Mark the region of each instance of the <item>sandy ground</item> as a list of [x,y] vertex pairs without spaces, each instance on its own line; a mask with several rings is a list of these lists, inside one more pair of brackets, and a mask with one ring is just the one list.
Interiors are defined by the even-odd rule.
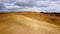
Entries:
[[[4,16],[4,15],[0,14],[0,34],[60,34],[60,25],[59,24],[57,25],[57,22],[54,24],[53,23],[50,23],[50,21],[49,22],[45,20],[45,18],[48,19],[48,18],[46,18],[46,15],[40,15],[40,14],[36,14],[36,13],[18,13],[18,14],[17,13],[9,14]],[[54,18],[57,18],[58,19],[58,17],[54,17]],[[47,15],[48,17],[49,15]],[[45,16],[45,17],[42,17]],[[53,17],[53,16],[50,16]],[[36,17],[35,16],[36,16]],[[51,22],[52,22],[52,21]],[[54,21],[53,21],[54,22]],[[58,22],[59,23],[59,22]]]

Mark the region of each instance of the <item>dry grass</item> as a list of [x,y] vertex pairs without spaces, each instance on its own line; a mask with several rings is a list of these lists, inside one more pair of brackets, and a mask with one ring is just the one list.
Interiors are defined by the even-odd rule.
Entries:
[[20,12],[12,13],[14,12],[10,13],[6,12],[8,13],[0,13],[0,34],[60,34],[60,17],[55,16],[51,15],[45,14],[34,12]]

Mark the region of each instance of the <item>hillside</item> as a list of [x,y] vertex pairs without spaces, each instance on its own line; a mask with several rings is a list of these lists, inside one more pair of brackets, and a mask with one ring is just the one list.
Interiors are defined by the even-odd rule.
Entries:
[[0,13],[0,34],[60,34],[60,17],[55,16],[47,14],[40,13],[34,12],[20,12],[12,13],[14,12],[8,13],[4,12],[6,13]]

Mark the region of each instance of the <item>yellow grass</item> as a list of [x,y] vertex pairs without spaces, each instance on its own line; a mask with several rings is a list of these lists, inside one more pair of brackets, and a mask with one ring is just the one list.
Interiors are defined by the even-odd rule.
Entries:
[[60,34],[60,17],[53,16],[47,15],[49,14],[45,14],[34,12],[19,12],[15,13],[0,13],[0,34]]

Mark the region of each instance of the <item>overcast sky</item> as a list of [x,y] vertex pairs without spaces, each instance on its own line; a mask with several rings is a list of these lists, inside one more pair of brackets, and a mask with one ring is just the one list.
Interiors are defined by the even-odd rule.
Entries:
[[9,11],[34,11],[41,12],[39,11],[48,12],[60,12],[60,0],[0,0],[0,12],[1,10],[6,11],[6,10]]

